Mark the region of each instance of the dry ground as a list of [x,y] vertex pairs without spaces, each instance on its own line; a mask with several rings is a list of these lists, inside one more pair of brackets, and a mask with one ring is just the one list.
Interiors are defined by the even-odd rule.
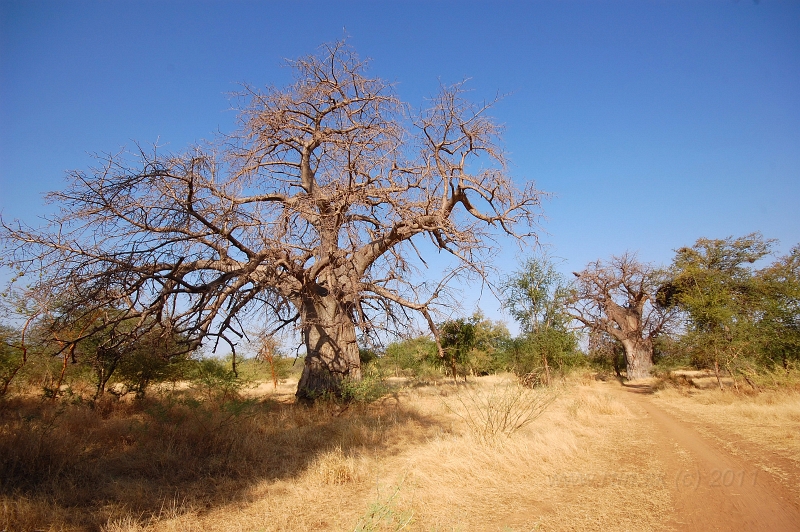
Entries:
[[653,393],[647,384],[624,387],[615,382],[598,382],[586,375],[525,398],[534,407],[555,398],[540,417],[508,436],[487,434],[480,418],[470,417],[507,396],[507,377],[486,377],[465,385],[445,384],[400,388],[373,406],[319,405],[309,409],[291,404],[294,383],[289,382],[273,391],[271,383],[249,392],[258,402],[237,407],[241,411],[206,412],[190,402],[109,408],[105,413],[83,409],[46,413],[22,402],[6,404],[0,442],[4,471],[15,479],[16,486],[5,484],[0,507],[0,530],[204,531],[397,530],[443,531],[618,530],[800,530],[799,504],[800,400],[797,394],[766,392],[752,398],[705,389],[696,396],[670,389]]

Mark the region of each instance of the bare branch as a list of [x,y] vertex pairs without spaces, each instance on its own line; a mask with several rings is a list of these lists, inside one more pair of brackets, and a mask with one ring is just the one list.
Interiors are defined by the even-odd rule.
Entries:
[[[207,338],[235,345],[232,339],[242,333],[239,321],[256,316],[276,330],[298,321],[308,354],[307,366],[317,382],[301,382],[301,388],[327,387],[320,380],[359,376],[356,330],[376,330],[389,324],[407,323],[415,312],[433,325],[431,317],[452,279],[477,274],[485,279],[494,236],[503,234],[522,239],[534,238],[543,195],[530,184],[519,190],[508,175],[498,126],[488,114],[492,104],[474,105],[465,98],[464,83],[442,88],[427,108],[413,114],[395,95],[392,85],[366,74],[366,64],[343,42],[321,46],[320,53],[290,62],[296,78],[288,88],[259,90],[244,86],[238,131],[213,143],[173,155],[139,149],[131,163],[127,154],[101,156],[99,168],[70,174],[68,187],[48,196],[61,210],[41,229],[2,221],[2,238],[9,248],[13,267],[35,274],[41,287],[72,294],[63,315],[83,316],[111,307],[119,310],[113,319],[137,319],[142,326],[156,320],[198,345]],[[417,235],[428,236],[437,248],[451,254],[459,264],[437,285],[422,284],[412,265],[424,255],[413,240]]]

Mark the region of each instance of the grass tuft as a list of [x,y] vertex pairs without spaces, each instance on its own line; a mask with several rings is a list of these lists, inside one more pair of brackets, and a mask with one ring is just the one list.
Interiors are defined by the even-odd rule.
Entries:
[[538,418],[557,397],[553,390],[541,388],[532,389],[513,381],[506,381],[495,384],[489,388],[466,386],[449,401],[445,401],[445,406],[465,423],[473,436],[482,443],[490,444],[497,443],[500,437],[509,437]]

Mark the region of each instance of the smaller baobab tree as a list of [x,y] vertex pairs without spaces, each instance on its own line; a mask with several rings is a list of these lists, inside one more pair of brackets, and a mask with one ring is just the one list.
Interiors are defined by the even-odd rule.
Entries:
[[673,322],[676,311],[655,305],[656,292],[663,282],[664,276],[662,271],[649,264],[639,262],[634,254],[626,253],[620,256],[614,256],[607,264],[599,260],[591,263],[582,272],[573,272],[576,277],[567,301],[570,316],[592,332],[602,332],[608,334],[623,346],[625,352],[627,379],[632,380],[649,377],[653,363],[653,339]]

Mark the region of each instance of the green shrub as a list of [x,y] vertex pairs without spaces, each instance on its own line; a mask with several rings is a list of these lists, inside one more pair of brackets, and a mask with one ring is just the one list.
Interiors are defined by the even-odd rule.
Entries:
[[134,392],[138,398],[143,398],[148,388],[151,384],[167,382],[177,382],[183,380],[190,380],[192,376],[193,364],[187,355],[173,356],[153,350],[145,349],[138,349],[121,358],[113,376],[112,382],[124,384],[123,392]]
[[207,359],[195,360],[190,374],[193,387],[199,391],[206,399],[226,401],[237,397],[244,383],[225,362],[218,359],[208,358]]
[[373,362],[377,360],[380,354],[377,350],[369,348],[359,348],[359,357],[361,365],[364,366]]
[[586,364],[585,356],[577,349],[577,343],[573,332],[550,328],[543,328],[538,331],[529,333],[512,341],[508,347],[510,370],[520,377],[527,375],[542,375],[540,381],[546,383],[555,374],[563,375],[571,370]]
[[356,381],[348,379],[343,380],[341,386],[342,399],[346,402],[369,403],[373,402],[385,395],[390,390],[385,382],[384,377],[377,364],[368,364],[362,368],[362,376],[361,380]]
[[436,365],[439,361],[435,342],[431,338],[424,336],[392,343],[387,347],[383,355],[376,363],[387,373],[397,376],[418,377],[421,372],[428,374],[431,367]]

